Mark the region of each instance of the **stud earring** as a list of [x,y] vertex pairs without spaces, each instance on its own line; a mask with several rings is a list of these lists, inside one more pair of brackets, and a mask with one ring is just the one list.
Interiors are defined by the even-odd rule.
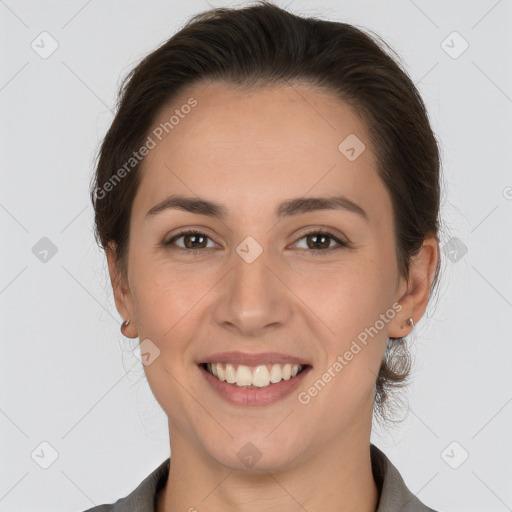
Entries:
[[[415,324],[413,318],[411,317],[407,320],[407,324],[412,327],[414,328]],[[401,328],[402,329],[406,328],[402,325]]]

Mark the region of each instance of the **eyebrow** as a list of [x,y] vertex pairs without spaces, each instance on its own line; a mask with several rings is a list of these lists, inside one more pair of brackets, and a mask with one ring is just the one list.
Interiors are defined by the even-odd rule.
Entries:
[[[358,205],[344,196],[340,195],[337,196],[301,198],[297,198],[285,201],[278,206],[275,211],[275,216],[281,218],[321,210],[342,210],[360,215],[366,220],[368,220],[368,214]],[[152,217],[164,211],[171,209],[177,209],[196,214],[209,216],[224,219],[228,216],[228,211],[226,207],[216,202],[196,197],[188,197],[181,195],[171,195],[153,207],[146,213],[146,217]]]

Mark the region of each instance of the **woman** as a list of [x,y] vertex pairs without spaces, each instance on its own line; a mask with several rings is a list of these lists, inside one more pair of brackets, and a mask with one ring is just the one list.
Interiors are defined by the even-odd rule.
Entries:
[[128,496],[114,504],[95,507],[91,511],[280,510],[388,512],[431,511],[408,488],[385,454],[370,442],[373,413],[385,419],[390,389],[404,383],[410,370],[405,338],[424,313],[439,274],[439,153],[423,102],[409,77],[372,38],[351,25],[297,16],[266,2],[240,9],[219,8],[196,16],[179,32],[136,66],[122,87],[118,111],[102,145],[92,188],[97,238],[106,253],[116,303],[125,337],[139,338],[144,369],[152,392],[168,417],[171,455]]

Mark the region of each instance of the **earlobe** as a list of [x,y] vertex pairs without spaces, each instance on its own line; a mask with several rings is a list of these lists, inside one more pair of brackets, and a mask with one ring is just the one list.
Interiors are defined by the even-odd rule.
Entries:
[[434,279],[439,259],[439,244],[436,235],[429,235],[425,239],[419,252],[410,259],[409,278],[404,281],[405,286],[401,286],[397,298],[402,307],[400,314],[396,316],[390,324],[388,333],[389,337],[398,338],[402,337],[410,333],[414,326],[424,314],[428,303],[432,284]]

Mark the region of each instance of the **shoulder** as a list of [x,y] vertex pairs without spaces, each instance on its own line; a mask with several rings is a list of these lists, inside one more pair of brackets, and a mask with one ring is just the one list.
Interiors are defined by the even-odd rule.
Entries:
[[376,512],[396,512],[398,509],[401,512],[438,512],[421,502],[407,487],[397,468],[391,462],[387,456],[376,446],[371,443],[371,458],[373,475],[380,492],[380,498],[377,510]]
[[115,503],[99,505],[88,509],[82,512],[131,512],[135,510],[138,512],[154,512],[156,497],[160,489],[164,487],[168,477],[170,464],[170,458],[167,458],[142,481],[131,493],[124,497],[118,499]]

